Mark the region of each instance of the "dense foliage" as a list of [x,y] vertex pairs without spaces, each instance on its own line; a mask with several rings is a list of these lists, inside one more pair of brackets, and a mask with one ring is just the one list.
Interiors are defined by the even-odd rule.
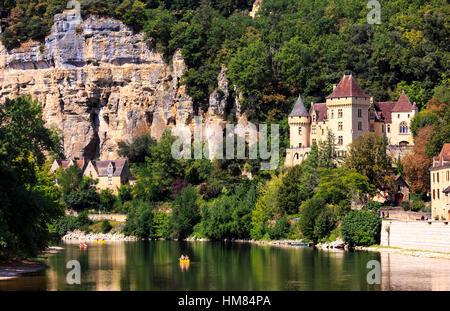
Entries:
[[[449,39],[449,7],[445,0],[419,1],[403,0],[383,1],[381,8],[381,24],[367,24],[367,1],[327,0],[264,0],[255,19],[248,16],[254,2],[250,0],[217,1],[201,0],[156,1],[152,0],[81,0],[82,15],[94,14],[114,17],[122,20],[137,30],[144,30],[151,45],[162,52],[169,62],[175,50],[180,49],[189,69],[182,79],[197,108],[206,109],[209,95],[217,86],[217,76],[223,64],[227,67],[231,94],[235,94],[234,84],[243,95],[242,107],[250,119],[258,119],[263,121],[280,120],[287,116],[296,94],[301,93],[306,103],[322,99],[332,91],[332,83],[336,83],[344,73],[353,73],[362,87],[377,100],[397,100],[403,88],[411,100],[416,102],[421,110],[432,97],[435,87],[441,85],[447,70]],[[41,40],[49,31],[53,16],[65,9],[67,1],[61,0],[1,0],[0,4],[4,9],[4,16],[9,17],[1,40],[9,49],[29,39]]]
[[61,150],[60,140],[56,132],[44,126],[41,106],[30,98],[22,96],[14,100],[6,99],[5,103],[0,106],[0,172],[2,177],[0,183],[0,257],[21,256],[33,256],[40,250],[47,246],[50,236],[48,229],[48,224],[63,213],[63,209],[59,202],[60,191],[54,186],[53,177],[48,172],[48,167],[44,166],[45,153],[60,154]]
[[381,224],[381,220],[376,213],[365,211],[352,211],[343,219],[341,227],[341,231],[345,242],[352,246],[367,246],[379,243],[380,239]]

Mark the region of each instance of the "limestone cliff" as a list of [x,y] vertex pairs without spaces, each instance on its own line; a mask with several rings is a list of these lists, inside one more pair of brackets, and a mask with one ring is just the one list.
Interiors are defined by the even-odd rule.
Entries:
[[165,129],[179,123],[190,124],[194,111],[192,101],[185,93],[185,88],[178,83],[186,67],[179,50],[174,54],[172,64],[166,65],[163,60],[162,55],[147,47],[142,33],[135,33],[128,27],[117,20],[92,16],[85,20],[78,20],[74,11],[67,11],[55,16],[51,33],[45,40],[44,44],[30,41],[19,48],[8,51],[0,44],[0,103],[7,97],[14,98],[22,94],[29,94],[43,105],[44,117],[48,125],[55,125],[63,131],[66,158],[80,157],[110,159],[117,157],[117,142],[122,140],[129,141],[134,137],[149,130],[153,136],[159,138]]

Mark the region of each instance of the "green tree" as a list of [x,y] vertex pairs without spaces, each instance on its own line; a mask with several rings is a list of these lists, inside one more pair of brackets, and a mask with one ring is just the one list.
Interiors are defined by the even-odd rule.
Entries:
[[4,104],[0,105],[0,172],[3,177],[0,182],[0,252],[0,257],[23,256],[34,256],[40,250],[46,247],[50,237],[48,225],[52,220],[57,218],[64,212],[58,200],[59,191],[54,185],[53,176],[48,173],[48,168],[43,168],[45,152],[61,155],[61,145],[56,132],[46,127],[42,115],[42,108],[36,101],[32,101],[30,97],[22,96],[14,100],[6,99]]
[[135,200],[131,209],[127,217],[126,223],[124,229],[124,234],[129,235],[135,236],[140,239],[149,239],[155,236],[154,228],[153,213],[153,206],[148,203],[141,200]]
[[367,246],[379,243],[380,237],[381,224],[381,220],[376,213],[365,211],[351,211],[343,220],[341,226],[341,230],[343,237],[344,241],[351,246]]
[[108,189],[103,189],[99,194],[99,207],[102,211],[107,212],[108,212],[112,211],[117,200],[117,198],[114,194],[112,190]]
[[74,164],[70,166],[65,170],[61,169],[63,168],[58,168],[56,172],[56,176],[58,184],[61,188],[63,194],[66,195],[73,191],[77,191],[79,188],[83,177],[81,167],[80,169],[78,165]]
[[288,170],[288,171],[282,178],[282,182],[279,189],[278,194],[278,203],[280,207],[280,210],[288,214],[294,214],[298,213],[298,210],[302,200],[302,193],[297,190],[301,187],[301,182],[300,178],[302,174],[302,166],[298,165]]
[[189,187],[184,188],[179,196],[175,199],[173,203],[172,220],[172,224],[174,231],[175,237],[179,239],[184,239],[190,235],[193,231],[193,226],[200,221],[200,209],[198,201],[199,197],[195,189],[192,185],[187,186]]
[[381,190],[392,190],[393,178],[392,160],[386,151],[386,144],[381,136],[370,132],[368,132],[361,135],[357,138],[349,145],[347,154],[345,160],[345,166],[350,169],[354,169],[359,173],[367,177],[370,183],[374,185]]
[[78,189],[74,190],[67,194],[63,196],[63,200],[67,207],[75,210],[76,211],[81,211],[85,209],[98,209],[100,205],[100,196],[97,191],[96,186],[98,180],[87,177],[83,177],[81,181]]

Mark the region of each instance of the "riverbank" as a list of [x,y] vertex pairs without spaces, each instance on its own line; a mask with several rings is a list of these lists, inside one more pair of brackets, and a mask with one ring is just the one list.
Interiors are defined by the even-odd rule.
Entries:
[[385,252],[383,253],[393,253],[412,256],[416,257],[429,258],[443,259],[450,260],[450,253],[438,252],[429,251],[423,250],[405,249],[396,247],[386,247],[376,245],[378,246],[373,246],[365,247],[359,246],[355,247],[355,250],[360,251]]
[[100,240],[109,241],[135,241],[138,239],[133,236],[126,236],[120,233],[96,233],[84,232],[79,230],[71,231],[67,232],[61,239],[64,241],[83,241],[81,242],[90,241]]
[[[46,264],[40,261],[29,260],[19,259],[15,259],[17,260],[0,261],[0,280],[7,280],[19,277],[23,274],[37,272],[45,270],[49,268]],[[46,255],[51,254],[55,254],[59,252],[64,249],[62,247],[54,246],[50,246],[39,254],[39,258],[46,259]]]
[[0,262],[0,281],[12,279],[20,276],[25,273],[29,273],[41,271],[45,270],[49,268],[47,265],[39,261],[17,260],[14,261]]

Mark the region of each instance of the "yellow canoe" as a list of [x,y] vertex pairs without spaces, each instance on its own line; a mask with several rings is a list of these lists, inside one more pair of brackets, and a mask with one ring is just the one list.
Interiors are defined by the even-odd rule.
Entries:
[[179,262],[182,263],[190,263],[190,260],[189,259],[185,260],[183,260],[179,259]]
[[101,243],[106,244],[106,241],[102,240],[94,240],[94,243]]

